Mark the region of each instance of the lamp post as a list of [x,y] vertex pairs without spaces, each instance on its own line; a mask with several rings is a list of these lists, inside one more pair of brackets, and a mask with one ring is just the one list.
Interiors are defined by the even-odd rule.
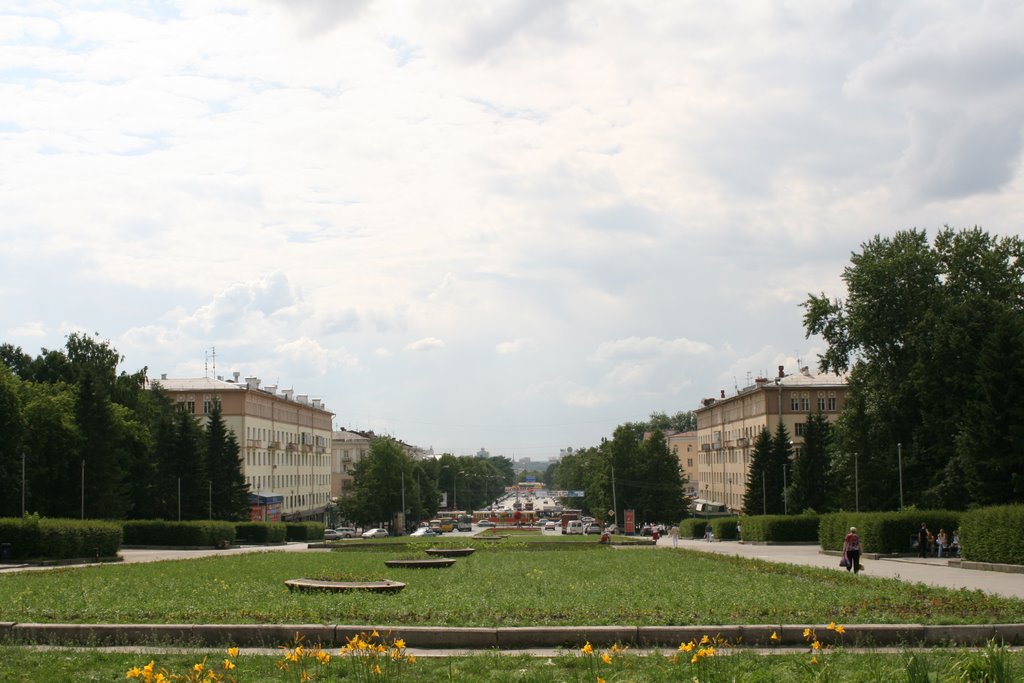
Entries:
[[855,511],[859,513],[859,470],[858,453],[854,451],[855,471]]
[[704,487],[705,493],[705,513],[706,525],[709,520],[709,507],[708,509],[709,502],[708,497],[709,489],[709,485],[705,483]]
[[787,483],[786,468],[787,470],[787,463],[783,463],[782,467],[783,485],[783,489],[782,494],[784,506],[784,514],[788,516],[788,501],[786,493]]
[[898,456],[899,491],[900,511],[903,511],[904,506],[903,501],[903,488],[902,465],[902,459],[901,442],[897,444]]

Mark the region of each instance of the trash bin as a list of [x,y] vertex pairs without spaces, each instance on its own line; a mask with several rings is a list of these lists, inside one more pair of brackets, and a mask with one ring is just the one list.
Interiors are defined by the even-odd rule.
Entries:
[[0,560],[4,560],[4,561],[13,559],[14,555],[13,550],[13,545],[10,543],[0,543]]

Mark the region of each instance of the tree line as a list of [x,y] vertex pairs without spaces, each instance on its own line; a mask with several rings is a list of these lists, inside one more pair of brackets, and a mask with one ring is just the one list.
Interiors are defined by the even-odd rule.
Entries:
[[44,350],[34,358],[11,344],[0,345],[0,479],[0,517],[21,516],[23,498],[26,512],[51,517],[201,519],[247,519],[249,505],[237,438],[223,423],[219,404],[214,403],[205,426],[174,404],[164,392],[146,388],[146,368],[131,374],[117,371],[124,358],[98,335],[68,334],[64,349]]
[[[805,335],[820,335],[828,345],[818,362],[822,371],[848,375],[846,406],[831,430],[820,487],[826,496],[819,509],[893,510],[901,506],[958,509],[976,506],[1024,502],[1024,386],[1024,242],[1018,236],[995,237],[978,228],[954,230],[946,226],[930,241],[923,230],[900,231],[891,237],[874,237],[853,254],[841,276],[846,286],[845,299],[812,294],[803,302]],[[754,513],[777,502],[777,495],[761,503],[758,482],[747,491]],[[764,482],[768,484],[778,468],[769,455]],[[802,467],[800,456],[793,464],[795,478]],[[751,478],[757,478],[759,467],[751,467]]]

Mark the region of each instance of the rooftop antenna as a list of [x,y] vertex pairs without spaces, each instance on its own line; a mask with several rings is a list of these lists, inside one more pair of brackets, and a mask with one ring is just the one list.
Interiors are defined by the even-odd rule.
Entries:
[[209,364],[212,359],[213,365],[213,372],[216,377],[216,354],[215,347],[211,347],[210,351],[204,351],[204,375],[207,379],[210,377],[209,370]]
[[738,381],[735,375],[734,377],[734,392],[738,394],[739,392],[738,385]]

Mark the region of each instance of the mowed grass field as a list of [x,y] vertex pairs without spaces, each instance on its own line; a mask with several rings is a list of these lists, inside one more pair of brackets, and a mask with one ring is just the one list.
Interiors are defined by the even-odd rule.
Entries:
[[[301,623],[460,626],[779,624],[784,623],[909,623],[942,624],[1007,623],[1024,622],[1024,601],[991,596],[975,591],[938,589],[838,571],[774,564],[680,550],[668,552],[646,548],[616,549],[591,544],[528,549],[510,539],[499,542],[470,541],[479,550],[446,569],[387,569],[384,560],[424,556],[421,548],[378,545],[333,552],[259,553],[144,564],[95,566],[0,575],[0,621],[51,623]],[[283,581],[294,578],[326,578],[344,580],[394,579],[408,584],[402,593],[387,595],[356,593],[290,593]]]

